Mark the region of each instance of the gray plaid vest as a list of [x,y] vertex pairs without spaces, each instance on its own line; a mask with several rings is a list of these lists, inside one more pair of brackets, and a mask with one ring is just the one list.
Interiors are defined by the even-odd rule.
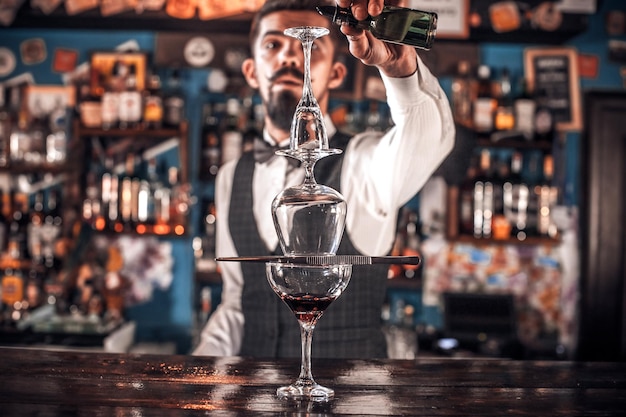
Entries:
[[[338,358],[375,358],[386,357],[386,343],[380,328],[380,309],[385,296],[387,275],[387,267],[383,265],[354,266],[351,280],[344,294],[330,306],[317,324],[313,339],[312,356]],[[271,289],[265,275],[265,265],[261,263],[244,263],[242,265],[244,281],[242,297],[242,308],[245,319],[243,344],[239,355],[261,357],[299,357],[301,353],[300,346],[300,331],[295,316]],[[270,255],[260,236],[253,216],[252,193],[252,180],[255,163],[253,152],[245,152],[236,167],[229,216],[229,227],[238,256]],[[341,191],[339,183],[343,154],[324,158],[317,163],[315,169],[317,181]],[[345,232],[337,254],[359,254]],[[342,134],[335,134],[332,145],[345,150],[349,137]],[[280,253],[279,247],[273,253]]]

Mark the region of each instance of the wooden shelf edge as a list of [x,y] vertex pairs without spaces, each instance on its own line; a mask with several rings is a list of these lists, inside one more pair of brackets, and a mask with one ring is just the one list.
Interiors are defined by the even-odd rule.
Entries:
[[512,237],[507,239],[483,238],[477,238],[473,236],[463,235],[459,235],[455,236],[447,236],[447,239],[452,242],[463,243],[469,243],[479,245],[507,245],[530,246],[540,246],[545,245],[552,246],[556,246],[561,243],[561,239],[557,237],[557,238],[530,236],[524,240],[520,240]]

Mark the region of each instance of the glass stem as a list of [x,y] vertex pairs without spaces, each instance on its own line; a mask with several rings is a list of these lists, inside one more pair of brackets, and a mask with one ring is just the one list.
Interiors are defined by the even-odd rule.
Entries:
[[314,41],[310,39],[302,40],[303,44],[304,64],[304,77],[303,94],[302,98],[304,106],[312,106],[317,103],[312,93],[310,70],[311,51],[313,42]]
[[316,181],[314,175],[314,170],[315,160],[309,160],[305,159],[303,162],[303,166],[305,170],[305,175],[304,184],[309,185],[315,185]]
[[311,385],[315,383],[313,379],[311,368],[311,351],[313,331],[316,325],[299,321],[301,333],[301,345],[302,349],[301,354],[301,367],[300,374],[298,379],[300,384],[305,385]]

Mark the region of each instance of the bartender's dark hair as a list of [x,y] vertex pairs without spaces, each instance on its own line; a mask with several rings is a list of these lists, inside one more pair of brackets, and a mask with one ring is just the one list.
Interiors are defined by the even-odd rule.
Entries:
[[[249,38],[251,53],[254,54],[253,46],[255,41],[259,35],[259,24],[262,19],[269,14],[281,11],[310,11],[317,13],[316,6],[334,6],[337,4],[332,0],[267,0],[256,13],[252,20]],[[328,20],[326,27],[330,29],[330,36],[335,47],[335,56],[336,58],[342,37],[339,27]]]

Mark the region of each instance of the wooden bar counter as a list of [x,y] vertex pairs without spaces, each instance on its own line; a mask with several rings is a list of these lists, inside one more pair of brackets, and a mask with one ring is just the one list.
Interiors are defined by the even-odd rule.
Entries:
[[272,415],[315,416],[333,415],[478,416],[623,416],[626,410],[626,363],[595,362],[591,363],[482,359],[422,358],[415,360],[313,360],[313,372],[317,381],[335,389],[335,398],[326,404],[279,400],[275,393],[277,387],[293,381],[299,370],[299,360],[264,360],[235,357],[217,358],[176,355],[147,355],[57,351],[11,348],[0,348],[0,416],[113,416],[197,416]]

